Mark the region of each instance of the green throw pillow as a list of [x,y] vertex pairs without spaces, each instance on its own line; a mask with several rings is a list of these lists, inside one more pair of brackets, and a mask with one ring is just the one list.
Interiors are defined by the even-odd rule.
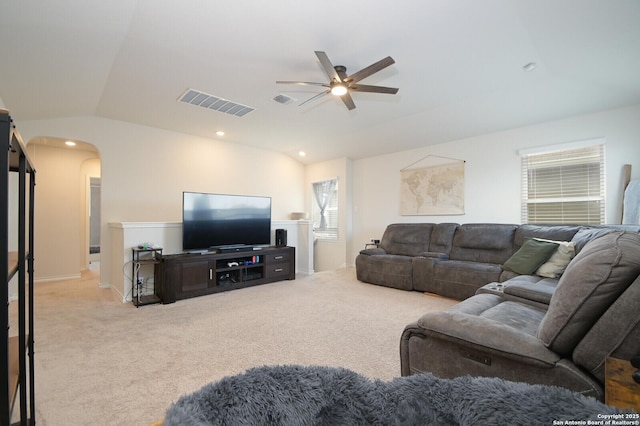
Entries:
[[503,270],[511,271],[523,275],[531,275],[543,264],[548,260],[557,249],[560,244],[553,242],[531,239],[527,239],[517,252],[512,255],[502,266]]

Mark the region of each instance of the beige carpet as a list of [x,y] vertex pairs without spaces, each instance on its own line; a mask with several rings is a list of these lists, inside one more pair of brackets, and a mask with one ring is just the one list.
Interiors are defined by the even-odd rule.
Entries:
[[100,425],[146,425],[162,417],[167,407],[183,394],[193,392],[207,383],[258,365],[291,364],[339,366],[348,368],[373,378],[390,379],[400,375],[399,340],[404,326],[427,311],[445,309],[457,302],[448,299],[361,283],[356,280],[353,267],[299,277],[294,281],[287,281],[195,298],[167,305],[151,305],[138,308],[120,302],[111,290],[97,288],[97,278],[88,272],[79,280],[36,284],[35,356],[36,364],[36,419],[38,424],[47,426]]

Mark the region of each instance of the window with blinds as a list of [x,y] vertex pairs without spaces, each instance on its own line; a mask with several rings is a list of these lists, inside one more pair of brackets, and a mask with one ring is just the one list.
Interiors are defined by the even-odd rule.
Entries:
[[586,224],[595,225],[604,223],[605,191],[604,144],[583,147],[522,155],[522,223],[571,224]]

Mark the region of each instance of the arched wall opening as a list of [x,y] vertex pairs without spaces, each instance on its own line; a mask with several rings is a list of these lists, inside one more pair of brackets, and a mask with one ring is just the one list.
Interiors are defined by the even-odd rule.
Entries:
[[[98,149],[90,143],[56,137],[34,137],[27,144],[27,151],[36,168],[36,188],[34,230],[34,245],[35,277],[36,281],[50,281],[80,277],[83,270],[91,268],[95,270],[100,263],[99,253],[90,254],[91,194],[91,182],[101,177],[101,161]],[[76,145],[70,146],[66,143],[71,141]]]

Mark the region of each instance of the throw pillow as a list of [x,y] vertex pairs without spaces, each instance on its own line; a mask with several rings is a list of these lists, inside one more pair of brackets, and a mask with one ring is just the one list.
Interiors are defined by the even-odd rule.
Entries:
[[575,248],[576,244],[575,242],[547,240],[543,239],[535,238],[537,240],[550,241],[559,244],[556,250],[546,262],[537,269],[536,274],[537,275],[549,278],[558,278],[564,271],[569,263],[575,255]]
[[502,266],[502,269],[524,275],[531,275],[543,264],[548,260],[557,249],[559,244],[555,242],[546,241],[534,239],[528,239],[517,252],[512,255]]

